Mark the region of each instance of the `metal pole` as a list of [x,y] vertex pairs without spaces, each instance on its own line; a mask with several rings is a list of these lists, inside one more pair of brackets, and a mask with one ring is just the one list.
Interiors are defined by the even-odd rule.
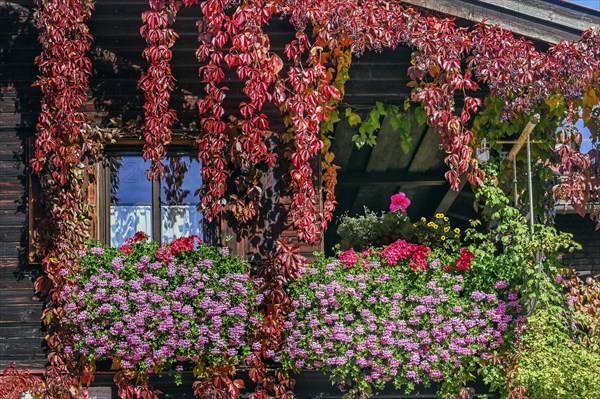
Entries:
[[513,185],[514,201],[514,205],[516,209],[518,205],[518,197],[517,188],[518,190],[517,182],[518,184],[517,177],[517,170],[516,157],[514,157],[512,161],[513,161]]
[[[533,114],[529,121],[508,155],[508,159],[513,161],[514,176],[515,204],[516,207],[518,198],[517,194],[516,163],[516,158],[517,154],[523,145],[526,144],[527,160],[528,187],[530,226],[530,234],[532,241],[534,237],[534,213],[533,198],[532,177],[531,154],[531,143],[530,134],[533,129],[540,121],[540,114]],[[536,254],[537,272],[542,273],[542,258],[541,251],[539,248]],[[528,312],[530,315],[537,303],[537,298],[529,301],[528,306]],[[538,283],[536,280],[536,292],[538,288]]]
[[530,232],[533,239],[534,232],[534,210],[533,201],[532,182],[532,178],[531,155],[531,149],[530,136],[528,133],[527,138],[526,150],[527,154],[527,160],[528,182],[529,201],[530,223]]

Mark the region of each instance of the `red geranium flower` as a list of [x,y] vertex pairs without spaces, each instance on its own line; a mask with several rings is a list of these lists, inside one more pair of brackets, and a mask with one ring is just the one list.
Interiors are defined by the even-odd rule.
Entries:
[[125,254],[130,254],[132,250],[132,244],[127,242],[120,247],[119,248],[120,251]]
[[360,259],[360,258],[353,249],[349,249],[340,253],[338,256],[338,258],[342,263],[343,264],[349,267],[351,267],[355,265]]
[[142,231],[139,231],[135,233],[132,239],[133,242],[145,241],[146,240],[149,238],[148,234]]
[[469,269],[471,266],[471,261],[474,257],[474,254],[470,252],[465,248],[461,248],[460,251],[460,256],[457,262],[456,261],[456,266],[458,270],[462,270]]
[[202,239],[196,235],[186,237],[182,237],[174,240],[169,244],[171,251],[175,254],[182,251],[193,251],[196,239],[200,243],[202,243]]
[[174,258],[174,255],[169,248],[163,244],[156,252],[156,259],[163,262],[168,263]]

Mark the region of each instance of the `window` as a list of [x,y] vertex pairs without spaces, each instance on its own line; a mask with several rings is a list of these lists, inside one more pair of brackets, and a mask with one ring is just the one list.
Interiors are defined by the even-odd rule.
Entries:
[[99,214],[100,238],[113,246],[120,246],[126,238],[131,237],[138,231],[144,231],[156,241],[165,242],[181,236],[198,235],[204,239],[204,223],[202,215],[196,207],[199,200],[198,193],[202,183],[200,172],[201,164],[189,150],[171,151],[164,160],[165,172],[164,178],[157,181],[149,181],[146,174],[151,162],[143,159],[140,151],[113,151],[108,152],[100,183],[104,189],[100,191],[100,210]]

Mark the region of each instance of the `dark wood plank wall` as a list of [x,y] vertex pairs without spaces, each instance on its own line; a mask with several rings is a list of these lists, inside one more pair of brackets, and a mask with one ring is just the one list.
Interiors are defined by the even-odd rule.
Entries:
[[27,181],[26,164],[28,139],[32,136],[39,107],[39,96],[37,90],[31,87],[37,72],[32,60],[39,51],[34,30],[28,21],[29,13],[27,8],[30,4],[3,4],[0,8],[0,370],[13,361],[21,367],[41,369],[46,361],[42,350],[41,313],[41,303],[34,297],[32,280],[39,270],[27,263]]
[[586,278],[588,274],[595,275],[600,275],[600,230],[596,230],[596,224],[590,218],[582,219],[577,213],[564,213],[560,208],[556,211],[558,213],[555,220],[557,229],[573,234],[573,239],[577,242],[582,245],[582,250],[576,251],[564,255],[565,262],[570,266],[581,272]]
[[[16,132],[16,127],[8,128],[3,119],[1,128],[0,145],[0,339],[0,370],[13,360],[24,367],[40,368],[45,360],[41,348],[41,305],[37,299],[33,297],[33,287],[26,261],[26,215],[25,165],[23,158],[24,147]],[[0,110],[4,111],[5,97],[0,104]]]

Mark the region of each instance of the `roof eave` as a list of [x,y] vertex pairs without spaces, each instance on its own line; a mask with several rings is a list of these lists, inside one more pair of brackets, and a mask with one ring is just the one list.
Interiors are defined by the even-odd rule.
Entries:
[[520,0],[403,0],[403,2],[409,4],[466,20],[476,22],[480,22],[486,18],[490,24],[498,24],[516,34],[524,36],[534,40],[555,44],[563,40],[577,40],[582,32],[593,26],[600,26],[600,11],[559,0],[529,0],[525,3]]

